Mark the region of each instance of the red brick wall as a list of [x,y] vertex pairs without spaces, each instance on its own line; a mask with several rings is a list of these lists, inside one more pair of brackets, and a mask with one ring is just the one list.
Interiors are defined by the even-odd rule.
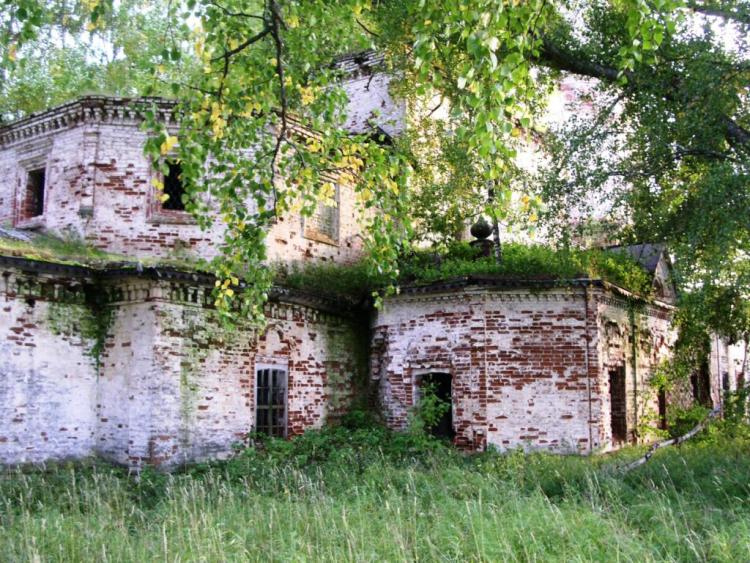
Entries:
[[361,325],[349,317],[291,303],[268,304],[268,326],[260,332],[252,327],[223,328],[209,304],[210,289],[181,282],[154,281],[135,277],[96,285],[95,292],[107,301],[99,369],[92,353],[97,341],[85,327],[92,317],[82,287],[93,280],[25,273],[5,267],[0,278],[0,298],[4,310],[0,324],[0,463],[21,463],[96,455],[134,467],[146,463],[168,467],[181,463],[231,455],[233,443],[242,442],[255,425],[255,369],[258,364],[272,364],[288,369],[288,435],[299,434],[347,411],[357,385],[366,379],[366,343],[361,340]]
[[[409,409],[414,406],[415,375],[432,371],[448,372],[453,376],[455,441],[459,446],[470,449],[482,449],[488,444],[504,449],[520,446],[558,451],[585,451],[589,448],[588,410],[589,406],[586,367],[584,302],[579,291],[561,289],[534,293],[526,291],[460,291],[444,295],[406,296],[389,299],[377,318],[376,341],[377,355],[373,376],[380,379],[384,408],[391,426],[402,428],[407,424]],[[382,344],[377,343],[379,333]]]
[[[75,103],[60,109],[53,109],[38,117],[0,130],[0,222],[18,226],[46,229],[60,234],[66,232],[82,237],[103,250],[132,257],[212,257],[218,253],[218,245],[223,241],[223,226],[219,219],[209,231],[202,231],[186,212],[162,211],[151,181],[156,175],[142,151],[146,136],[136,115],[126,112],[113,101],[105,101],[97,112],[76,109]],[[270,230],[267,239],[269,260],[276,261],[325,260],[349,263],[362,255],[361,221],[355,206],[353,189],[341,185],[339,197],[339,226],[336,244],[304,236],[302,218],[297,214],[281,217]],[[24,218],[26,170],[41,166],[47,168],[47,186],[44,216],[29,223]]]
[[628,338],[629,309],[626,300],[615,298],[609,290],[591,287],[570,289],[526,290],[457,290],[450,293],[389,298],[377,318],[372,344],[371,376],[380,383],[381,396],[388,423],[397,429],[407,426],[409,410],[415,406],[415,387],[420,374],[431,372],[451,373],[453,384],[453,416],[457,445],[469,449],[483,449],[488,443],[500,449],[519,447],[565,452],[588,451],[611,447],[608,368],[627,364],[628,397],[627,402],[629,431],[634,434],[637,420],[645,421],[646,411],[656,405],[656,392],[647,385],[652,370],[668,355],[673,337],[667,308],[647,307],[636,314],[639,330],[637,369],[633,371]]

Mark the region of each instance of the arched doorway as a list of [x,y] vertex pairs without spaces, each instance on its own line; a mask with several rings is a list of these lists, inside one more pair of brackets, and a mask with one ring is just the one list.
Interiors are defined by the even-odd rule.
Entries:
[[442,415],[436,424],[430,429],[430,433],[439,438],[446,438],[452,440],[455,435],[453,424],[452,379],[450,374],[439,372],[422,374],[419,381],[420,388],[431,387],[436,397],[445,402],[451,406]]

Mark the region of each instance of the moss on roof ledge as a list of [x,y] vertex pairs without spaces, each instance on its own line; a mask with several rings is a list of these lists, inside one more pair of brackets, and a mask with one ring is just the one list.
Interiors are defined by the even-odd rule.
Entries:
[[4,228],[0,228],[0,256],[15,257],[61,265],[76,266],[102,270],[116,268],[122,269],[129,268],[136,269],[147,267],[163,266],[188,271],[207,272],[198,261],[184,258],[151,258],[135,260],[131,257],[119,254],[105,252],[77,238],[62,238],[47,234]]
[[[421,250],[412,252],[402,258],[398,283],[406,293],[454,290],[470,286],[521,287],[535,288],[590,285],[600,281],[622,289],[634,296],[649,300],[653,297],[653,276],[627,253],[590,250],[555,249],[541,245],[504,244],[503,259],[498,265],[493,258],[477,257],[477,250],[462,242],[440,252]],[[65,239],[42,234],[0,228],[0,256],[67,267],[71,273],[78,267],[82,273],[106,272],[108,276],[142,275],[146,276],[189,279],[201,283],[213,283],[214,277],[205,263],[181,258],[155,258],[140,260],[99,250],[78,239]],[[366,262],[347,265],[320,263],[288,266],[283,264],[275,264],[277,290],[282,293],[289,290],[330,299],[344,299],[347,303],[362,306],[370,302],[373,293],[389,286],[389,280],[373,272]],[[4,264],[21,262],[5,259]],[[38,265],[33,269],[44,270],[44,266]]]

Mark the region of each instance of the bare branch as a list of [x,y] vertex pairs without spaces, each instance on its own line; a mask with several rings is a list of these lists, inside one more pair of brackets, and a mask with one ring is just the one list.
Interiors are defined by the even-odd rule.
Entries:
[[621,468],[622,473],[627,473],[639,467],[649,461],[657,450],[667,446],[678,445],[688,440],[693,437],[706,427],[711,420],[718,417],[721,412],[720,406],[709,413],[705,419],[698,424],[687,433],[681,436],[655,443],[649,449],[645,455],[626,465]]

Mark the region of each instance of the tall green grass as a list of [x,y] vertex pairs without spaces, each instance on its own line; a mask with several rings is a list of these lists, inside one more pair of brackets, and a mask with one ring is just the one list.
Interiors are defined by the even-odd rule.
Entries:
[[615,469],[637,451],[591,458],[516,453],[463,456],[439,444],[416,441],[389,433],[339,430],[330,435],[315,433],[296,444],[269,444],[263,451],[249,450],[228,463],[199,466],[169,476],[146,471],[137,482],[122,470],[101,464],[55,466],[42,471],[5,471],[0,482],[0,561],[213,561],[236,560],[304,561],[502,560],[543,561],[746,561],[750,560],[750,442],[746,434],[705,440],[660,452],[647,465],[623,477]]

